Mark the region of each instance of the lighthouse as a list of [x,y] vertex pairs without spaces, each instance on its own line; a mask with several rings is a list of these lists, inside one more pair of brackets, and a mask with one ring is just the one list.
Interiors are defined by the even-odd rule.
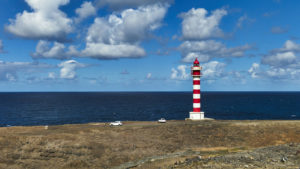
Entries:
[[199,60],[198,62],[197,58],[196,58],[191,69],[191,74],[193,78],[193,112],[190,112],[190,116],[189,119],[194,120],[203,120],[204,118],[204,112],[201,112],[201,103],[200,80],[202,67],[199,64]]

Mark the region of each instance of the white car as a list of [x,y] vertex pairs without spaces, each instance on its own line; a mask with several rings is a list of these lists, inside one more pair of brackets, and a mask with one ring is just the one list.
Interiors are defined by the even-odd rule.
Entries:
[[116,122],[112,122],[108,125],[113,126],[122,126],[123,125],[121,121],[114,121]]
[[166,123],[166,119],[164,118],[162,118],[157,121],[160,123]]

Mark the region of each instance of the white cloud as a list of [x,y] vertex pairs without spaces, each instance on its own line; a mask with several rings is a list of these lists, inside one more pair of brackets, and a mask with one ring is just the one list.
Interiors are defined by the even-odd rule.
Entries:
[[77,53],[75,52],[74,51],[73,46],[69,47],[69,51],[66,51],[65,48],[66,48],[64,44],[58,42],[54,42],[53,46],[51,48],[50,46],[50,42],[42,40],[40,40],[37,45],[35,53],[32,54],[32,57],[35,58],[53,59],[66,59],[70,58],[71,55]]
[[284,44],[282,48],[276,49],[271,52],[286,52],[291,51],[296,52],[300,52],[300,45],[295,43],[296,42],[290,41],[292,40],[287,40]]
[[249,45],[240,46],[238,47],[228,48],[223,44],[214,40],[205,40],[203,41],[186,41],[181,44],[179,48],[180,51],[183,58],[182,61],[185,62],[192,62],[197,58],[198,58],[200,62],[207,62],[213,58],[240,57],[244,56],[245,52],[250,49],[253,48]]
[[[221,77],[225,76],[225,70],[226,64],[216,61],[212,61],[201,65],[202,67],[202,78],[210,82],[212,82],[216,80],[218,78],[223,78]],[[171,70],[171,74],[170,79],[177,80],[188,80],[191,78],[189,66],[185,65],[180,65],[176,68],[178,69],[172,68]]]
[[262,59],[262,63],[268,65],[278,67],[284,67],[293,65],[299,61],[299,57],[297,55],[300,51],[300,45],[293,42],[294,41],[288,40],[287,40],[282,48],[272,50],[269,54],[263,56]]
[[[242,46],[227,48],[226,45],[221,42],[216,41],[215,38],[220,38],[224,37],[224,33],[219,27],[220,22],[223,16],[227,15],[227,11],[224,9],[218,9],[214,11],[208,16],[207,9],[201,8],[195,9],[193,8],[187,12],[180,15],[183,20],[182,23],[182,36],[183,42],[178,48],[181,53],[182,61],[187,63],[192,62],[197,58],[198,58],[200,62],[208,62],[214,58],[227,58],[240,57],[244,56],[246,51],[252,49],[252,46],[247,44]],[[245,17],[240,19],[239,27],[242,23],[242,22],[249,18]]]
[[253,63],[251,67],[249,68],[248,72],[251,76],[253,78],[258,78],[259,76],[260,69],[260,65],[257,63]]
[[212,61],[207,63],[206,63],[202,65],[203,71],[202,69],[202,74],[204,79],[213,80],[214,80],[223,76],[224,76],[224,70],[226,66],[226,64],[216,61]]
[[146,54],[144,50],[141,47],[133,45],[127,44],[111,45],[100,43],[88,43],[85,45],[87,45],[85,49],[81,52],[82,56],[87,57],[95,58],[100,59],[112,59],[127,58],[131,58],[135,57],[138,58],[145,55]]
[[172,71],[171,76],[170,78],[176,80],[186,80],[190,78],[190,76],[186,71],[186,69],[189,67],[185,65],[180,65],[176,68],[178,69],[172,68],[171,71]]
[[249,70],[248,71],[248,72],[251,76],[251,78],[258,78],[276,80],[287,80],[285,79],[292,80],[299,80],[300,76],[300,70],[298,66],[298,68],[286,67],[284,68],[280,67],[276,67],[272,66],[261,68],[259,64],[255,63],[253,63],[253,64]]
[[98,7],[103,7],[108,6],[110,9],[115,10],[119,10],[131,8],[136,8],[142,6],[150,5],[158,3],[171,3],[174,1],[172,0],[96,0],[96,3]]
[[211,16],[207,16],[207,10],[203,8],[201,8],[195,9],[193,8],[187,12],[180,15],[183,19],[182,24],[182,35],[185,40],[200,40],[212,38],[217,38],[222,37],[224,36],[223,32],[219,27],[220,20],[221,20],[223,16],[227,15],[227,11],[224,9],[218,9],[212,12]]
[[165,15],[167,11],[167,6],[163,5],[157,5],[141,7],[135,10],[133,9],[129,9],[125,10],[118,15],[114,14],[111,15],[107,18],[96,18],[94,24],[89,28],[88,32],[87,41],[90,42],[94,42],[110,44],[117,44],[121,42],[135,43],[145,38],[149,31],[155,30],[160,26],[161,22]]
[[119,15],[115,13],[105,18],[96,18],[94,22],[88,30],[85,47],[82,51],[78,52],[72,45],[69,50],[65,50],[65,46],[61,43],[55,42],[52,48],[49,47],[49,43],[41,40],[37,46],[36,51],[32,56],[35,58],[47,58],[66,59],[75,55],[83,57],[89,57],[99,59],[108,59],[131,58],[138,58],[146,55],[145,50],[139,46],[139,43],[146,38],[149,33],[159,27],[166,13],[168,6],[157,4],[156,5],[140,7],[137,10],[129,9],[122,11]]
[[72,20],[67,17],[65,13],[62,12],[59,8],[60,6],[68,4],[70,0],[25,0],[28,5],[33,9],[33,12],[23,11],[23,13],[19,13],[16,15],[16,19],[10,19],[10,24],[5,26],[5,29],[11,33],[17,36],[30,39],[36,39],[53,40],[62,41],[66,40],[66,37],[68,33],[72,32]]
[[75,18],[75,22],[77,22],[77,23],[90,16],[92,16],[96,15],[97,10],[96,9],[91,2],[89,2],[85,1],[81,6],[81,7],[76,9],[75,11],[78,16],[79,17]]
[[145,39],[150,32],[158,28],[167,11],[168,6],[159,4],[155,4],[155,5],[139,7],[138,9],[128,9],[123,11],[119,14],[113,14],[106,18],[96,18],[94,22],[88,30],[86,41],[86,48],[82,52],[82,56],[95,58],[102,59],[114,59],[128,57],[141,57],[146,54],[143,48],[140,47],[139,44],[143,39]]
[[278,68],[272,67],[266,71],[267,78],[268,77],[274,79],[278,79],[282,80],[284,79],[295,80],[299,80],[300,78],[300,69],[298,68],[299,69],[291,68]]
[[173,79],[177,79],[178,77],[178,70],[177,70],[174,68],[171,69],[171,74],[170,78]]
[[62,68],[60,70],[60,78],[65,79],[75,79],[76,77],[76,69],[86,67],[86,65],[80,63],[74,60],[67,60],[69,61],[65,61],[59,64],[58,67]]
[[206,62],[210,60],[211,59],[210,55],[205,54],[201,54],[194,52],[187,52],[187,54],[183,54],[183,58],[182,61],[185,62],[192,62],[196,59],[194,58],[198,58],[199,62]]
[[1,39],[0,42],[0,53],[3,53],[3,44]]
[[273,80],[299,80],[300,78],[300,62],[299,57],[300,49],[300,45],[290,40],[288,40],[284,43],[283,47],[271,50],[268,54],[264,55],[261,60],[261,65],[254,63],[250,69],[248,71],[252,78],[263,78]]
[[46,64],[35,62],[34,63],[28,62],[8,62],[0,61],[0,81],[16,81],[18,78],[18,73],[24,73],[31,74],[36,72],[40,72],[40,70],[48,68],[52,68],[53,66]]
[[6,73],[5,76],[5,78],[8,80],[6,81],[13,82],[17,81],[17,79],[16,75],[10,73]]
[[274,66],[280,66],[289,65],[295,63],[297,58],[294,52],[285,52],[281,53],[276,53],[269,55],[263,57],[262,59],[262,63],[265,64],[271,65]]

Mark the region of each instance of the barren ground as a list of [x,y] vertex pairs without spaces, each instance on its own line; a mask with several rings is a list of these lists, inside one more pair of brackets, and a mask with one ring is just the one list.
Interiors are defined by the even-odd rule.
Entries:
[[22,127],[6,127],[0,128],[0,168],[9,168],[13,169],[26,168],[128,168],[230,168],[299,168],[300,164],[300,121],[219,121],[211,120],[209,121],[169,121],[165,124],[159,124],[156,122],[124,122],[122,127],[111,127],[103,123],[80,124],[72,125],[50,126],[46,130],[44,126]]

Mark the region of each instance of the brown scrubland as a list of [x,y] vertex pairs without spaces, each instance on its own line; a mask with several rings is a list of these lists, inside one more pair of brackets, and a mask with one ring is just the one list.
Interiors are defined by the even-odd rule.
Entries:
[[48,130],[43,126],[21,127],[4,127],[0,128],[0,168],[20,169],[25,168],[31,169],[38,168],[59,168],[63,169],[76,168],[227,168],[258,168],[262,167],[273,168],[299,168],[300,150],[300,121],[230,121],[207,120],[203,121],[169,121],[164,124],[153,122],[123,122],[123,126],[110,126],[104,123],[97,123],[68,125],[48,126]]

